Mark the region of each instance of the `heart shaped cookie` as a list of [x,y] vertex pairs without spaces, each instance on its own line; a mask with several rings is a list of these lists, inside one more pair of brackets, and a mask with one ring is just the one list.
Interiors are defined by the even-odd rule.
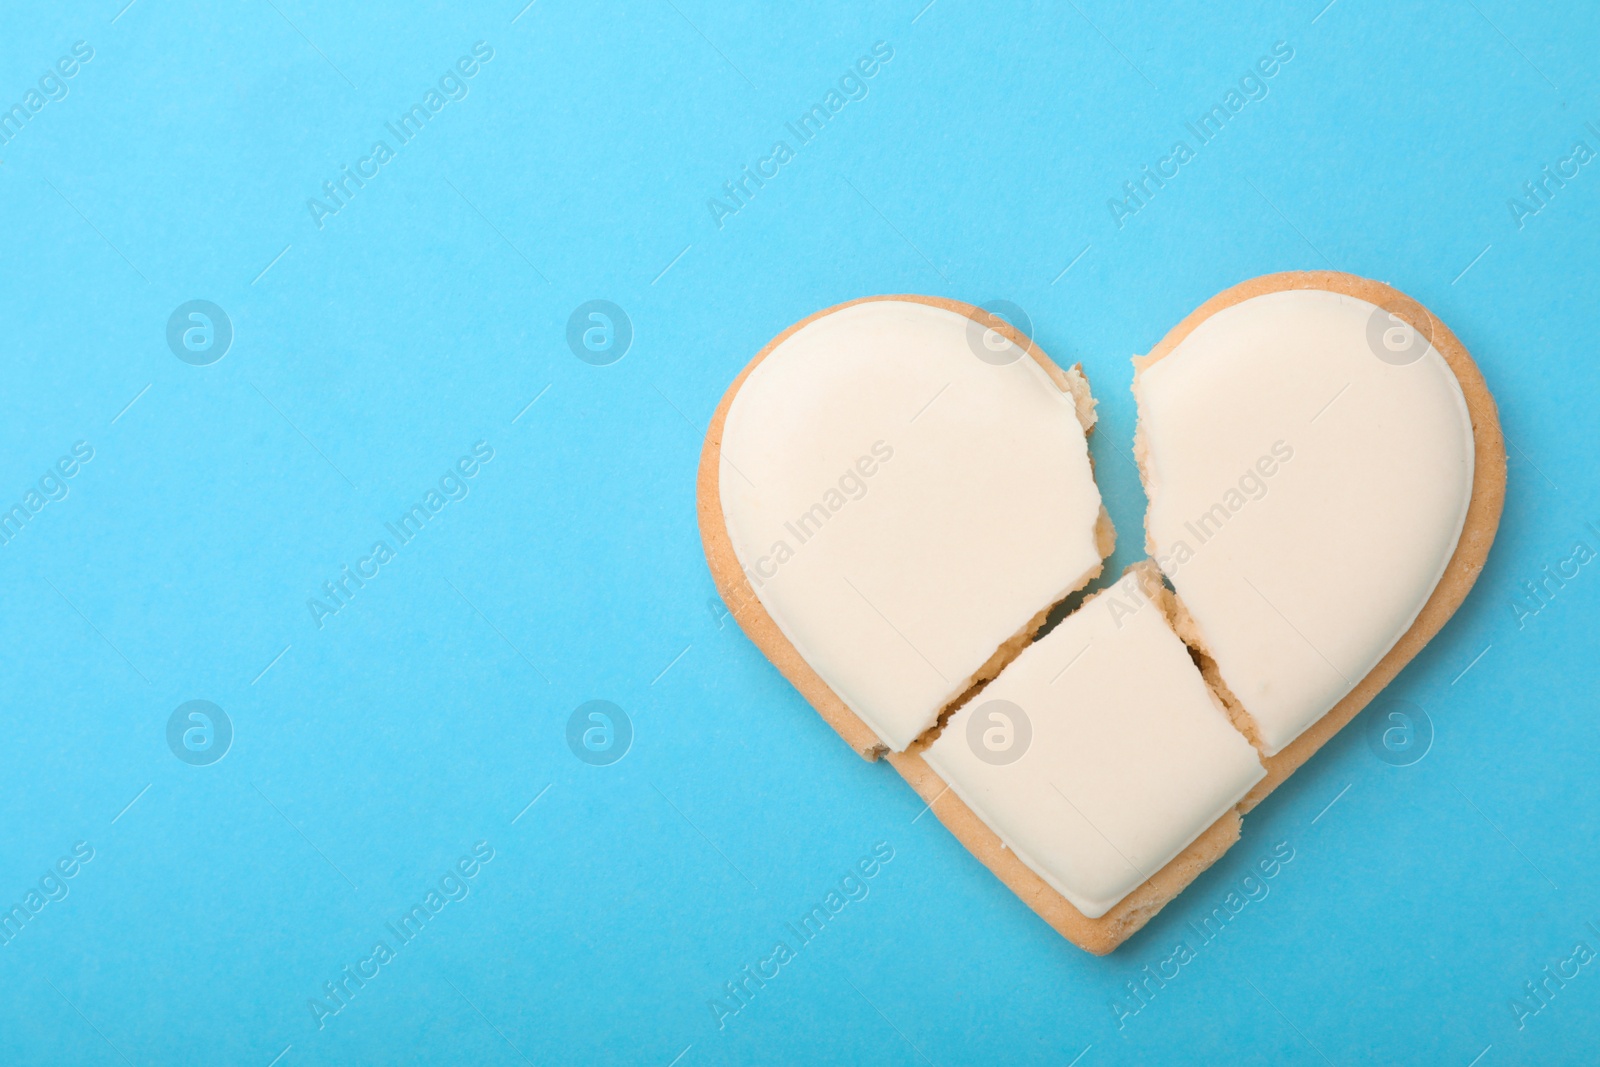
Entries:
[[1139,421],[1133,449],[1149,496],[1145,559],[1043,631],[1051,611],[1098,577],[1115,541],[1086,448],[1096,406],[1080,368],[1059,369],[1026,336],[984,310],[921,295],[868,298],[825,310],[785,330],[754,358],[726,392],[708,431],[699,472],[699,520],[715,584],[744,631],[850,745],[869,760],[885,756],[969,850],[1061,934],[1096,954],[1112,951],[1239,838],[1240,818],[1350,720],[1437,632],[1470,590],[1491,545],[1504,497],[1505,459],[1494,403],[1461,342],[1421,305],[1383,284],[1329,271],[1259,277],[1214,296],[1134,364]]

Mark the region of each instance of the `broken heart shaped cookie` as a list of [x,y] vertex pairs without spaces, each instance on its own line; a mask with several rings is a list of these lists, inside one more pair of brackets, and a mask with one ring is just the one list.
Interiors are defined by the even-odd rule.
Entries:
[[869,760],[885,755],[964,845],[1055,929],[1092,953],[1113,950],[1237,840],[1241,817],[1353,717],[1443,625],[1469,591],[1492,543],[1504,495],[1505,459],[1493,399],[1460,341],[1421,305],[1383,284],[1327,271],[1258,277],[1210,299],[1134,365],[1139,421],[1133,449],[1149,496],[1144,559],[1045,630],[1050,612],[1099,576],[1115,540],[1087,451],[1096,406],[1080,368],[1060,369],[1024,334],[979,308],[920,295],[869,298],[822,311],[778,335],[733,382],[711,422],[699,470],[699,524],[715,583],[743,630],[848,743]]

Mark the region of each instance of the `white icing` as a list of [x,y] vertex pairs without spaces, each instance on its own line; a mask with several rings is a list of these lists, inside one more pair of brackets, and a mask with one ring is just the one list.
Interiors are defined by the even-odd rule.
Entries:
[[1400,366],[1377,357],[1368,335],[1374,313],[1396,347],[1405,348],[1406,330],[1366,301],[1325,291],[1288,291],[1256,297],[1212,316],[1135,380],[1150,502],[1146,528],[1153,552],[1196,622],[1225,682],[1255,720],[1268,755],[1282,749],[1341,699],[1407,631],[1442,575],[1457,543],[1472,493],[1473,433],[1461,387],[1440,354],[1430,344],[1417,360]]
[[[1266,774],[1250,744],[1229,723],[1158,606],[1146,600],[1131,574],[1072,614],[1022,654],[950,720],[924,757],[954,791],[1027,865],[1089,918],[1098,918],[1179,853],[1245,795]],[[1009,701],[1027,716],[1033,736],[1016,762],[997,765],[979,757],[988,729],[991,758],[1004,758],[1008,741],[994,701]],[[1012,746],[1021,734],[1013,722]]]
[[[952,311],[908,301],[884,300],[857,304],[815,320],[785,339],[752,371],[735,396],[725,422],[719,478],[722,514],[736,556],[770,617],[821,678],[891,747],[900,751],[924,731],[986,661],[1037,614],[1070,591],[1100,562],[1094,532],[1102,501],[1092,477],[1084,431],[1071,401],[1032,358],[1019,351],[1009,364],[977,357],[969,341],[969,319]],[[813,526],[797,525],[808,511],[818,516]]]

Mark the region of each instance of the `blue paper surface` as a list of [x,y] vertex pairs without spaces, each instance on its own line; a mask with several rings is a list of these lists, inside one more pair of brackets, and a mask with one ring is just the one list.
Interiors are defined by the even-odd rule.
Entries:
[[[23,909],[0,938],[0,1062],[9,1064],[738,1063],[1299,1064],[1592,1064],[1600,1028],[1596,705],[1600,564],[1573,564],[1576,543],[1600,551],[1594,334],[1600,182],[1599,14],[1584,5],[1307,3],[826,3],[756,6],[681,0],[372,6],[292,0],[99,0],[8,10],[0,40],[0,512],[20,507],[0,547],[5,743],[0,752],[0,906]],[[1102,406],[1093,452],[1121,542],[1110,573],[1137,558],[1144,497],[1127,454],[1134,421],[1129,362],[1215,291],[1262,272],[1330,267],[1389,281],[1434,309],[1471,349],[1499,401],[1511,469],[1505,515],[1487,567],[1463,609],[1378,701],[1245,821],[1243,840],[1115,955],[1097,960],[1063,941],[969,855],[890,769],[854,757],[724,614],[695,529],[694,480],[703,429],[728,382],[768,338],[817,309],[865,294],[911,292],[1017,303],[1057,362],[1081,361]],[[1423,712],[1433,733],[1424,758],[1399,767],[1368,743],[1398,699]],[[808,942],[793,927],[865,860],[875,872]],[[1220,106],[1228,120],[1204,142],[1190,127]],[[1130,203],[1123,184],[1178,169]],[[755,982],[780,940],[792,957]]]

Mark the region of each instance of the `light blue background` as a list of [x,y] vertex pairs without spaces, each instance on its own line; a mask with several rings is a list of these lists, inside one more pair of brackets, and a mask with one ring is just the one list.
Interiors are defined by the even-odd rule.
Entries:
[[[0,903],[10,906],[79,840],[96,855],[0,953],[0,1063],[47,1064],[621,1063],[1438,1064],[1590,1064],[1600,1032],[1600,969],[1590,964],[1519,1031],[1509,1000],[1600,925],[1595,641],[1600,575],[1592,564],[1520,626],[1512,602],[1580,539],[1600,549],[1594,346],[1599,171],[1589,164],[1519,230],[1506,201],[1600,123],[1594,9],[1488,1],[1181,4],[904,2],[731,5],[699,0],[408,5],[405,11],[300,0],[100,0],[8,10],[0,43],[0,101],[9,108],[80,38],[95,56],[0,152],[0,499],[8,508],[77,440],[96,455],[0,555],[4,728],[0,768]],[[858,760],[717,610],[695,523],[693,487],[702,431],[729,380],[773,334],[816,309],[867,293],[916,292],[1018,303],[1058,362],[1082,361],[1102,405],[1094,453],[1122,542],[1112,570],[1136,558],[1143,495],[1126,457],[1133,421],[1129,361],[1216,290],[1267,271],[1330,266],[1396,283],[1450,323],[1488,375],[1511,446],[1506,514],[1489,564],[1463,610],[1388,690],[1426,709],[1437,735],[1425,760],[1396,769],[1368,749],[1371,709],[1246,821],[1243,841],[1117,954],[1096,960],[1060,939],[962,849],[888,767]],[[496,452],[457,501],[319,631],[305,604],[480,439]],[[878,841],[895,852],[854,903],[720,1031],[707,1004]],[[1121,230],[1106,202],[1282,40],[1295,51],[1270,86]],[[879,40],[895,55],[827,128],[719,230],[705,204]],[[496,854],[454,902],[319,1031],[308,1003],[479,840]],[[479,40],[495,58],[320,231],[305,206]],[[1270,888],[1119,1031],[1110,1003],[1281,841],[1295,851]],[[634,721],[634,748],[612,767],[585,766],[566,747],[566,717],[588,699],[615,700]],[[166,748],[166,718],[186,699],[216,701],[237,731],[226,759],[192,768]],[[581,363],[563,340],[571,309],[600,297],[626,308],[637,337],[614,366]],[[166,348],[168,314],[195,297],[226,308],[236,337],[220,363],[194,368]]]

